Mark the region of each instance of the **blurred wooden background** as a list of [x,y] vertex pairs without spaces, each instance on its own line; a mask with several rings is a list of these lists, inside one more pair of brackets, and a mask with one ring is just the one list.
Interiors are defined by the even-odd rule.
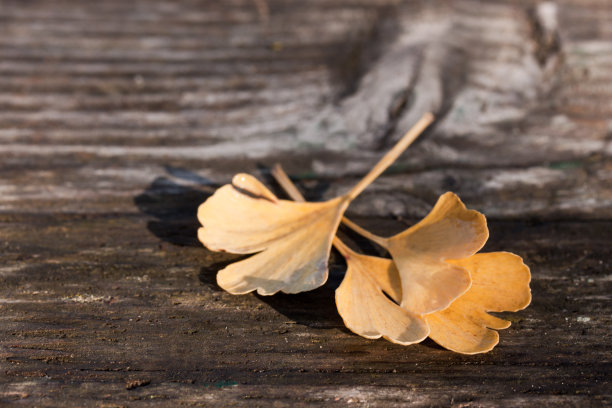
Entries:
[[[0,0],[0,402],[20,406],[304,406],[309,404],[367,406],[603,406],[611,403],[610,364],[612,201],[612,5],[609,0],[483,1],[307,0],[152,1]],[[329,283],[319,290],[295,296],[230,296],[215,285],[215,272],[235,257],[206,251],[196,240],[195,208],[236,172],[252,172],[278,191],[267,171],[280,161],[311,200],[329,199],[353,184],[413,122],[427,109],[438,113],[436,125],[349,208],[349,214],[382,235],[399,230],[426,214],[439,194],[451,189],[489,218],[491,239],[484,250],[508,250],[520,254],[532,269],[533,304],[523,312],[505,315],[513,321],[494,352],[468,357],[448,352],[429,341],[408,347],[360,338],[345,329],[335,309],[333,294],[345,267],[334,254]]]

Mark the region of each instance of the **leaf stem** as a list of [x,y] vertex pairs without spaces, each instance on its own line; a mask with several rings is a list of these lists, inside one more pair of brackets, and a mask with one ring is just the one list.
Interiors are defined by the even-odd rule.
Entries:
[[271,171],[272,175],[290,197],[292,199],[297,202],[304,202],[306,201],[304,197],[290,179],[280,164],[276,164]]
[[376,243],[387,250],[388,245],[387,238],[382,237],[374,234],[353,222],[346,217],[342,217],[342,222],[351,229],[366,238]]
[[433,113],[426,113],[396,144],[390,151],[386,153],[378,163],[372,168],[368,174],[357,183],[345,196],[350,200],[352,200],[356,197],[366,188],[396,160],[408,146],[413,143],[420,134],[433,122],[434,118]]

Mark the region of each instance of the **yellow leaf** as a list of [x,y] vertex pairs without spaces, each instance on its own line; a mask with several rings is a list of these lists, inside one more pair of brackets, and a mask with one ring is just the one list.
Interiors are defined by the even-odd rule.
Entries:
[[431,212],[422,220],[410,228],[392,237],[385,238],[374,235],[346,219],[343,220],[347,225],[386,248],[395,262],[400,273],[402,288],[401,306],[417,314],[426,314],[447,308],[450,303],[468,290],[471,284],[470,273],[462,267],[445,261],[449,259],[463,258],[473,255],[482,247],[488,238],[488,231],[485,217],[477,211],[469,210],[454,193],[448,192],[440,197]]
[[429,328],[424,318],[408,311],[392,301],[382,292],[384,291],[391,297],[399,296],[399,275],[392,261],[387,259],[357,254],[349,249],[338,240],[335,244],[347,261],[347,272],[341,284],[336,291],[336,303],[338,310],[347,328],[363,337],[373,339],[382,337],[394,343],[408,345],[421,341],[428,336]]
[[529,286],[531,275],[528,267],[524,264],[519,256],[506,252],[476,254],[465,259],[448,261],[453,264],[467,269],[472,277],[472,286],[466,293],[454,302],[445,310],[425,316],[431,329],[430,337],[443,347],[456,352],[467,354],[483,353],[491,350],[499,342],[499,334],[494,329],[503,329],[510,326],[510,322],[490,315],[486,312],[518,311],[528,306],[531,300],[531,294]]
[[[335,237],[334,244],[345,257],[348,265],[346,276],[336,292],[337,307],[347,327],[363,337],[372,338],[384,337],[399,344],[410,344],[430,328],[430,337],[444,347],[460,353],[473,354],[490,351],[499,341],[499,334],[494,329],[503,329],[509,327],[509,322],[490,315],[488,311],[516,311],[526,307],[531,301],[529,269],[518,256],[507,252],[488,253],[468,255],[481,247],[487,235],[485,220],[479,213],[468,211],[454,194],[447,193],[441,197],[431,213],[415,226],[389,239],[379,237],[345,219],[346,223],[363,235],[385,246],[395,237],[412,251],[429,252],[434,241],[443,241],[446,254],[442,257],[449,266],[459,268],[471,277],[471,287],[446,309],[424,316],[429,327],[424,326],[415,314],[400,307],[404,312],[397,311],[397,304],[388,299],[385,294],[397,303],[403,298],[403,278],[392,260],[356,254]],[[278,165],[273,171],[275,178],[296,201],[303,201],[303,197]],[[459,232],[466,229],[462,222],[467,221],[469,226],[475,219],[477,233],[465,234],[471,238],[462,243]],[[454,256],[461,259],[447,259]],[[441,288],[434,288],[435,293]]]
[[262,295],[270,295],[281,290],[286,293],[295,293],[313,289],[322,285],[327,279],[327,262],[334,234],[348,201],[342,198],[320,203],[299,203],[278,199],[264,186],[252,176],[245,174],[236,175],[231,185],[224,185],[198,209],[198,217],[203,226],[198,232],[198,239],[211,250],[220,250],[236,253],[261,253],[230,265],[217,274],[218,285],[232,294],[243,294],[255,290]]

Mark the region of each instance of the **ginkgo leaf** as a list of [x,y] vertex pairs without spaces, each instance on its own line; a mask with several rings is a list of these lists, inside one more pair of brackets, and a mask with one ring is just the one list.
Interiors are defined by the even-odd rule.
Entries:
[[[462,268],[472,276],[471,288],[444,310],[423,316],[431,330],[429,336],[435,341],[450,350],[466,354],[489,352],[499,341],[497,330],[509,327],[509,322],[491,315],[486,312],[516,311],[525,308],[531,301],[529,269],[518,256],[507,252],[497,252],[472,255],[461,259],[446,259],[446,263]],[[402,284],[399,271],[392,260],[356,254],[335,237],[334,244],[347,260],[347,273],[336,293],[337,306],[346,326],[354,332],[368,338],[377,338],[382,335],[390,341],[402,344],[411,344],[410,338],[416,339],[422,328],[421,321],[414,319],[415,315],[404,309],[408,314],[399,313],[396,308],[402,297]],[[440,199],[436,207],[449,209],[433,212],[420,223],[414,226],[412,230],[425,229],[432,225],[443,224],[445,216],[451,220],[464,217],[457,216],[465,211],[465,206],[458,206],[464,211],[457,211],[457,199],[445,200]],[[277,166],[272,173],[293,199],[302,202],[304,198],[281,168]],[[345,219],[358,232],[382,244],[386,244],[385,239],[375,235]],[[454,244],[448,253],[461,257],[475,248]],[[389,297],[382,299],[383,294]]]
[[202,225],[198,232],[198,239],[211,250],[238,253],[258,253],[250,258],[230,265],[217,274],[217,283],[232,294],[243,294],[254,290],[263,295],[270,295],[279,291],[294,293],[311,290],[325,283],[328,274],[327,265],[331,245],[343,213],[350,202],[359,194],[397,158],[433,120],[432,114],[426,114],[374,167],[362,180],[343,196],[322,203],[298,203],[279,199],[254,177],[244,174],[235,175],[231,185],[225,185],[218,190],[198,208],[198,218]]
[[[408,311],[388,298],[399,299],[401,295],[401,288],[399,274],[392,260],[382,258],[357,254],[336,237],[332,243],[344,257],[347,263],[347,270],[341,285],[337,288],[335,295],[337,308],[347,328],[365,338],[374,339],[382,337],[394,343],[407,345],[422,341],[429,334],[429,329],[424,318]],[[277,181],[296,202],[305,202],[304,198],[278,164],[271,172]]]
[[373,339],[382,337],[394,343],[407,345],[422,341],[429,335],[429,328],[424,318],[401,307],[384,295],[383,290],[391,297],[399,296],[399,275],[392,261],[384,258],[361,255],[349,249],[340,242],[335,242],[336,246],[345,257],[347,264],[346,274],[335,295],[337,308],[347,328],[359,335],[366,338]]
[[220,287],[233,294],[243,294],[255,290],[262,295],[269,295],[281,290],[287,293],[295,293],[320,287],[327,280],[327,262],[334,233],[340,221],[342,213],[348,204],[346,199],[340,198],[320,203],[298,203],[277,198],[255,178],[245,173],[234,176],[232,184],[223,186],[198,209],[198,217],[204,227],[198,230],[198,239],[211,250],[222,250],[234,253],[261,253],[232,264],[217,273],[217,281]]
[[529,269],[518,255],[506,252],[479,253],[465,259],[448,261],[469,271],[472,278],[472,286],[467,292],[455,301],[445,310],[425,316],[431,329],[430,336],[435,342],[452,351],[467,354],[483,353],[491,350],[499,342],[499,334],[494,329],[504,329],[510,326],[510,322],[493,316],[486,312],[518,311],[528,306],[531,300],[529,284],[531,278]]
[[462,266],[446,262],[449,259],[458,259],[471,256],[483,246],[488,238],[488,231],[485,217],[477,211],[469,210],[454,193],[448,192],[441,196],[432,210],[423,220],[406,230],[392,237],[385,238],[374,235],[345,218],[343,220],[348,226],[365,236],[373,240],[389,251],[400,273],[402,288],[401,306],[417,314],[425,314],[445,309],[457,298],[467,291],[472,283],[469,272]]

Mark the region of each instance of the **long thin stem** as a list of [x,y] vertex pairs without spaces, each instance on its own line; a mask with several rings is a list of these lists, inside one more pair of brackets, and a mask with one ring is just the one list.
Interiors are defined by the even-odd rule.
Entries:
[[347,218],[348,217],[343,217],[342,222],[351,229],[366,238],[376,243],[386,249],[388,244],[387,242],[387,238],[382,237],[378,236],[363,228]]
[[[430,113],[426,113],[398,142],[391,150],[384,155],[381,159],[345,196],[348,200],[353,200],[379,176],[400,156],[403,151],[413,143],[416,138],[434,121],[434,116]],[[301,202],[305,201],[304,197],[292,182],[278,163],[272,170],[272,174],[278,182],[294,201]],[[387,239],[376,235],[364,229],[343,216],[342,222],[359,234],[386,248],[387,244]],[[335,236],[334,244],[341,253],[346,257],[347,255],[346,250],[351,250]]]
[[[301,193],[293,183],[280,165],[281,164],[276,164],[273,168],[271,172],[273,176],[276,180],[292,199],[297,202],[305,202],[305,199]],[[355,252],[350,249],[345,243],[341,241],[338,237],[334,236],[333,244],[336,248],[344,257],[348,259]]]
[[306,201],[301,193],[293,183],[288,176],[280,164],[276,164],[271,171],[272,174],[275,179],[292,199],[297,202],[304,202]]
[[434,119],[433,113],[426,113],[398,142],[390,151],[386,153],[383,157],[370,171],[366,176],[362,179],[345,195],[349,200],[353,200],[395,161],[408,146],[413,143],[420,134],[431,124]]

